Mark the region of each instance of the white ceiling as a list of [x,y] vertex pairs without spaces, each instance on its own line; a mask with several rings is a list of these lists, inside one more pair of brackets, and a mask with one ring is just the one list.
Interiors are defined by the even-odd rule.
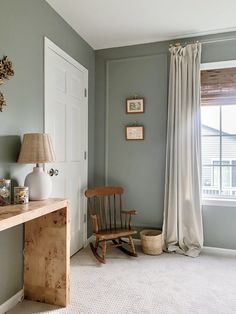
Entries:
[[98,49],[123,46],[144,43],[159,41],[191,36],[218,33],[236,30],[236,0],[170,0],[46,0],[76,31],[79,35],[91,45],[94,49]]

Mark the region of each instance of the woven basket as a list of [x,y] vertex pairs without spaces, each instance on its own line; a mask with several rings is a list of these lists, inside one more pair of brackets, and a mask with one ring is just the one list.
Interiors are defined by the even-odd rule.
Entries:
[[145,254],[154,255],[158,255],[162,253],[162,231],[158,230],[142,230],[140,233],[141,238],[141,242],[143,251]]

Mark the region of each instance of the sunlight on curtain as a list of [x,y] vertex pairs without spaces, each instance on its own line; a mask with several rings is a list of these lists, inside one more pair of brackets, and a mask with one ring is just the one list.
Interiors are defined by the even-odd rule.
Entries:
[[163,230],[164,240],[164,249],[167,251],[172,251],[194,257],[199,255],[203,242],[203,235],[201,205],[201,158],[200,154],[201,146],[200,97],[200,73],[201,43],[190,44],[185,47],[170,47],[171,58],[169,84],[168,116],[167,137],[166,162],[165,195]]

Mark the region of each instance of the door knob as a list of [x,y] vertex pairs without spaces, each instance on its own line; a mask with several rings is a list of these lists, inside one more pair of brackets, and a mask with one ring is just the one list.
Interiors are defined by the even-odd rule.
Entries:
[[59,174],[59,170],[57,169],[55,169],[51,168],[48,172],[50,176],[55,176],[53,175],[57,176]]

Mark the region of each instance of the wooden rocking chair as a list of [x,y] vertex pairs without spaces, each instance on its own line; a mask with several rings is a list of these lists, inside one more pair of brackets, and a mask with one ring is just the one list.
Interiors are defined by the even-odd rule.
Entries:
[[[104,186],[91,189],[88,189],[85,193],[85,195],[88,199],[88,209],[92,220],[93,232],[96,238],[95,245],[90,243],[91,250],[98,261],[102,263],[106,263],[106,259],[107,241],[111,240],[114,243],[109,246],[115,246],[123,252],[131,256],[137,257],[133,240],[131,236],[137,232],[131,229],[131,216],[137,214],[137,210],[123,210],[122,203],[123,188],[121,187]],[[126,248],[125,246],[131,246],[131,251]],[[128,241],[123,240],[122,237],[128,238]],[[98,252],[100,247],[102,251],[100,255]]]

